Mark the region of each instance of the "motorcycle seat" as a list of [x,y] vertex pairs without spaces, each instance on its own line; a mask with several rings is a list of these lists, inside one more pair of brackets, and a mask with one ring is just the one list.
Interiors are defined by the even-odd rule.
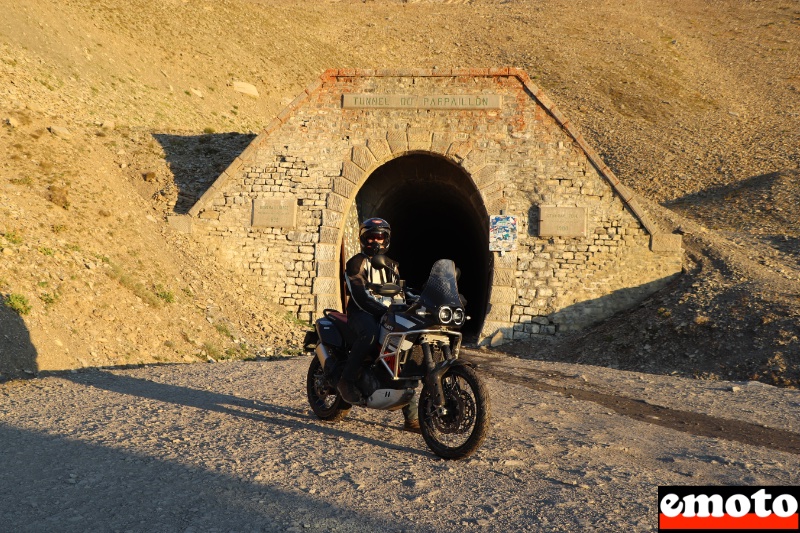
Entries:
[[347,314],[333,310],[329,310],[325,309],[325,316],[326,316],[332,319],[336,322],[340,322],[346,325],[348,320]]

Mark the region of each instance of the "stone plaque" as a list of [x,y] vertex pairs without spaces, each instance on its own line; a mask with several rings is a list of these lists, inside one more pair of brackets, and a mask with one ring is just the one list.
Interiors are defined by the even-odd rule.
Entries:
[[587,235],[588,216],[588,210],[584,207],[570,207],[540,206],[539,231],[539,236],[550,236],[579,237]]
[[342,107],[346,109],[433,109],[466,110],[499,109],[502,103],[501,95],[494,94],[434,95],[407,95],[385,94],[344,94],[342,98]]
[[253,200],[251,226],[258,227],[295,228],[296,224],[297,200],[292,197],[290,198],[266,198]]

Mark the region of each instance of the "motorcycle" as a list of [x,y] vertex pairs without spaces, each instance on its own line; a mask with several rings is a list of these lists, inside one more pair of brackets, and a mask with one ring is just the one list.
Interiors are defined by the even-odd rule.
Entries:
[[[394,297],[401,294],[400,302],[391,304],[380,322],[380,334],[374,355],[364,361],[357,384],[366,398],[358,405],[368,408],[387,410],[401,409],[410,403],[421,381],[422,388],[417,405],[421,433],[426,443],[435,454],[446,459],[459,459],[469,456],[479,448],[487,434],[489,426],[489,397],[487,388],[471,364],[458,359],[462,338],[459,328],[468,320],[457,287],[457,271],[453,261],[444,259],[436,262],[422,291],[417,295],[403,283],[372,286],[373,291],[382,296]],[[315,329],[306,340],[306,346],[314,352],[307,376],[307,395],[311,408],[318,418],[332,422],[344,419],[353,406],[341,398],[336,388],[354,338],[347,325],[347,315],[327,308],[315,323]],[[389,268],[384,255],[377,255],[370,260],[374,268]]]

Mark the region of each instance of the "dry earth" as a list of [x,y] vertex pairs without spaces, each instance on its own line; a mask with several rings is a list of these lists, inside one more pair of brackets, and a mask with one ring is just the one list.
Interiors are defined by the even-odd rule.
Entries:
[[[800,383],[800,44],[800,9],[796,1],[522,0],[425,1],[138,0],[122,3],[105,0],[0,0],[0,292],[0,381],[36,374],[43,379],[0,384],[0,511],[16,530],[363,530],[363,526],[416,532],[458,528],[651,531],[657,484],[798,484],[797,449],[769,447],[774,442],[798,443],[797,392],[751,381],[796,388]],[[685,275],[641,305],[576,336],[503,347],[519,359],[476,353],[490,382],[494,408],[493,436],[466,468],[434,459],[414,436],[394,431],[400,416],[359,410],[344,426],[327,426],[309,418],[301,389],[307,358],[284,359],[298,348],[303,328],[274,307],[272,295],[242,285],[193,241],[168,229],[165,215],[186,210],[259,130],[325,68],[517,66],[526,70],[581,130],[624,183],[643,195],[665,228],[684,234]],[[258,362],[123,368],[141,363],[204,361],[258,357]],[[258,99],[234,91],[235,80],[255,85]],[[631,398],[655,407],[631,416]],[[702,432],[712,426],[730,429],[729,436]],[[42,372],[100,366],[102,370]]]
[[581,531],[631,532],[655,530],[657,485],[799,485],[800,477],[800,396],[796,390],[780,389],[757,382],[735,383],[679,378],[560,363],[535,362],[501,356],[471,354],[488,383],[492,404],[491,433],[479,450],[466,461],[443,461],[427,450],[421,436],[401,431],[401,413],[356,409],[340,424],[323,423],[313,416],[302,393],[309,356],[276,361],[150,366],[134,369],[90,369],[0,385],[0,508],[7,531],[133,531],[162,532],[263,531],[288,532]]

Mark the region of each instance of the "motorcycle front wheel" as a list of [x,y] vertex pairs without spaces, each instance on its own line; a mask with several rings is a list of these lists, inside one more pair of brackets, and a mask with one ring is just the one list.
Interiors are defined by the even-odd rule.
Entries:
[[318,418],[327,421],[333,422],[341,420],[346,417],[350,410],[352,405],[344,401],[339,395],[336,389],[328,383],[322,365],[317,357],[313,356],[307,375],[307,397],[312,410]]
[[426,443],[435,454],[446,459],[460,459],[469,456],[479,448],[488,432],[489,424],[489,398],[486,386],[473,369],[467,366],[459,365],[451,368],[442,378],[442,386],[444,394],[444,410],[436,409],[433,391],[426,386],[421,393],[419,403],[419,416],[421,433]]

